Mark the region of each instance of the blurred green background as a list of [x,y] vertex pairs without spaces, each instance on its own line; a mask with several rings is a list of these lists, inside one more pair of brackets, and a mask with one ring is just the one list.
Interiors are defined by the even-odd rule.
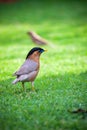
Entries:
[[[84,0],[20,0],[20,1],[5,3],[0,3],[0,129],[3,130],[48,130],[87,130],[87,113],[81,113],[73,114],[68,111],[78,110],[80,108],[87,111],[87,2]],[[53,46],[41,46],[49,51],[41,56],[41,66],[39,75],[35,81],[35,85],[36,93],[31,92],[31,85],[28,83],[26,83],[26,92],[23,92],[20,83],[14,86],[11,84],[14,79],[12,75],[19,67],[23,62],[27,54],[31,48],[36,46],[31,40],[27,33],[30,29],[34,31],[47,40],[53,44]]]

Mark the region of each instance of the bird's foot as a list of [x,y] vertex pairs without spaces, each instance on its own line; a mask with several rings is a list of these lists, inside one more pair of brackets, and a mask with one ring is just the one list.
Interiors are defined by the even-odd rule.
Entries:
[[23,92],[26,92],[26,90],[27,89],[23,88]]
[[35,92],[36,92],[34,86],[32,86],[32,91]]

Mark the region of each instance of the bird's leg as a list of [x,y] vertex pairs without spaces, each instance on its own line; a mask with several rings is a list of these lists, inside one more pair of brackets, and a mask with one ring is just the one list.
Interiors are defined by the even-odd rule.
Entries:
[[34,84],[34,82],[31,82],[32,87],[32,91],[35,91]]
[[22,82],[23,91],[25,91],[24,84],[24,82]]

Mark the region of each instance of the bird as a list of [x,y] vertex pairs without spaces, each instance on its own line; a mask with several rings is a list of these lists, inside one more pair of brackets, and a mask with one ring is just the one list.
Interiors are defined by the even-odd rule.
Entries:
[[27,32],[27,33],[35,44],[40,45],[48,45],[48,41],[47,41],[43,38],[37,34],[33,31],[31,31]]
[[16,79],[11,83],[15,84],[19,82],[23,83],[22,84],[23,89],[24,91],[24,83],[27,82],[31,82],[32,90],[35,91],[34,86],[34,81],[38,74],[40,67],[40,56],[43,52],[47,51],[39,47],[35,47],[31,49],[28,53],[24,62],[21,66],[13,75],[14,76],[16,76]]

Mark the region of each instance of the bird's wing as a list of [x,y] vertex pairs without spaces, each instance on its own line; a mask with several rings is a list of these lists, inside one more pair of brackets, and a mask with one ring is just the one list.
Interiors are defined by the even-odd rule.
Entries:
[[24,81],[22,82],[29,81],[27,82],[31,81],[35,81],[34,80],[36,77],[38,73],[38,69],[37,71],[33,71],[28,74],[21,75],[12,82],[13,84],[17,84],[15,83],[22,81],[20,82]]
[[30,73],[31,72],[37,70],[38,66],[38,63],[32,60],[27,59],[24,63],[19,69],[19,70],[14,73],[14,75],[18,76]]
[[21,75],[18,79],[18,81],[33,81],[36,77],[38,73],[38,71],[33,71],[28,74]]

